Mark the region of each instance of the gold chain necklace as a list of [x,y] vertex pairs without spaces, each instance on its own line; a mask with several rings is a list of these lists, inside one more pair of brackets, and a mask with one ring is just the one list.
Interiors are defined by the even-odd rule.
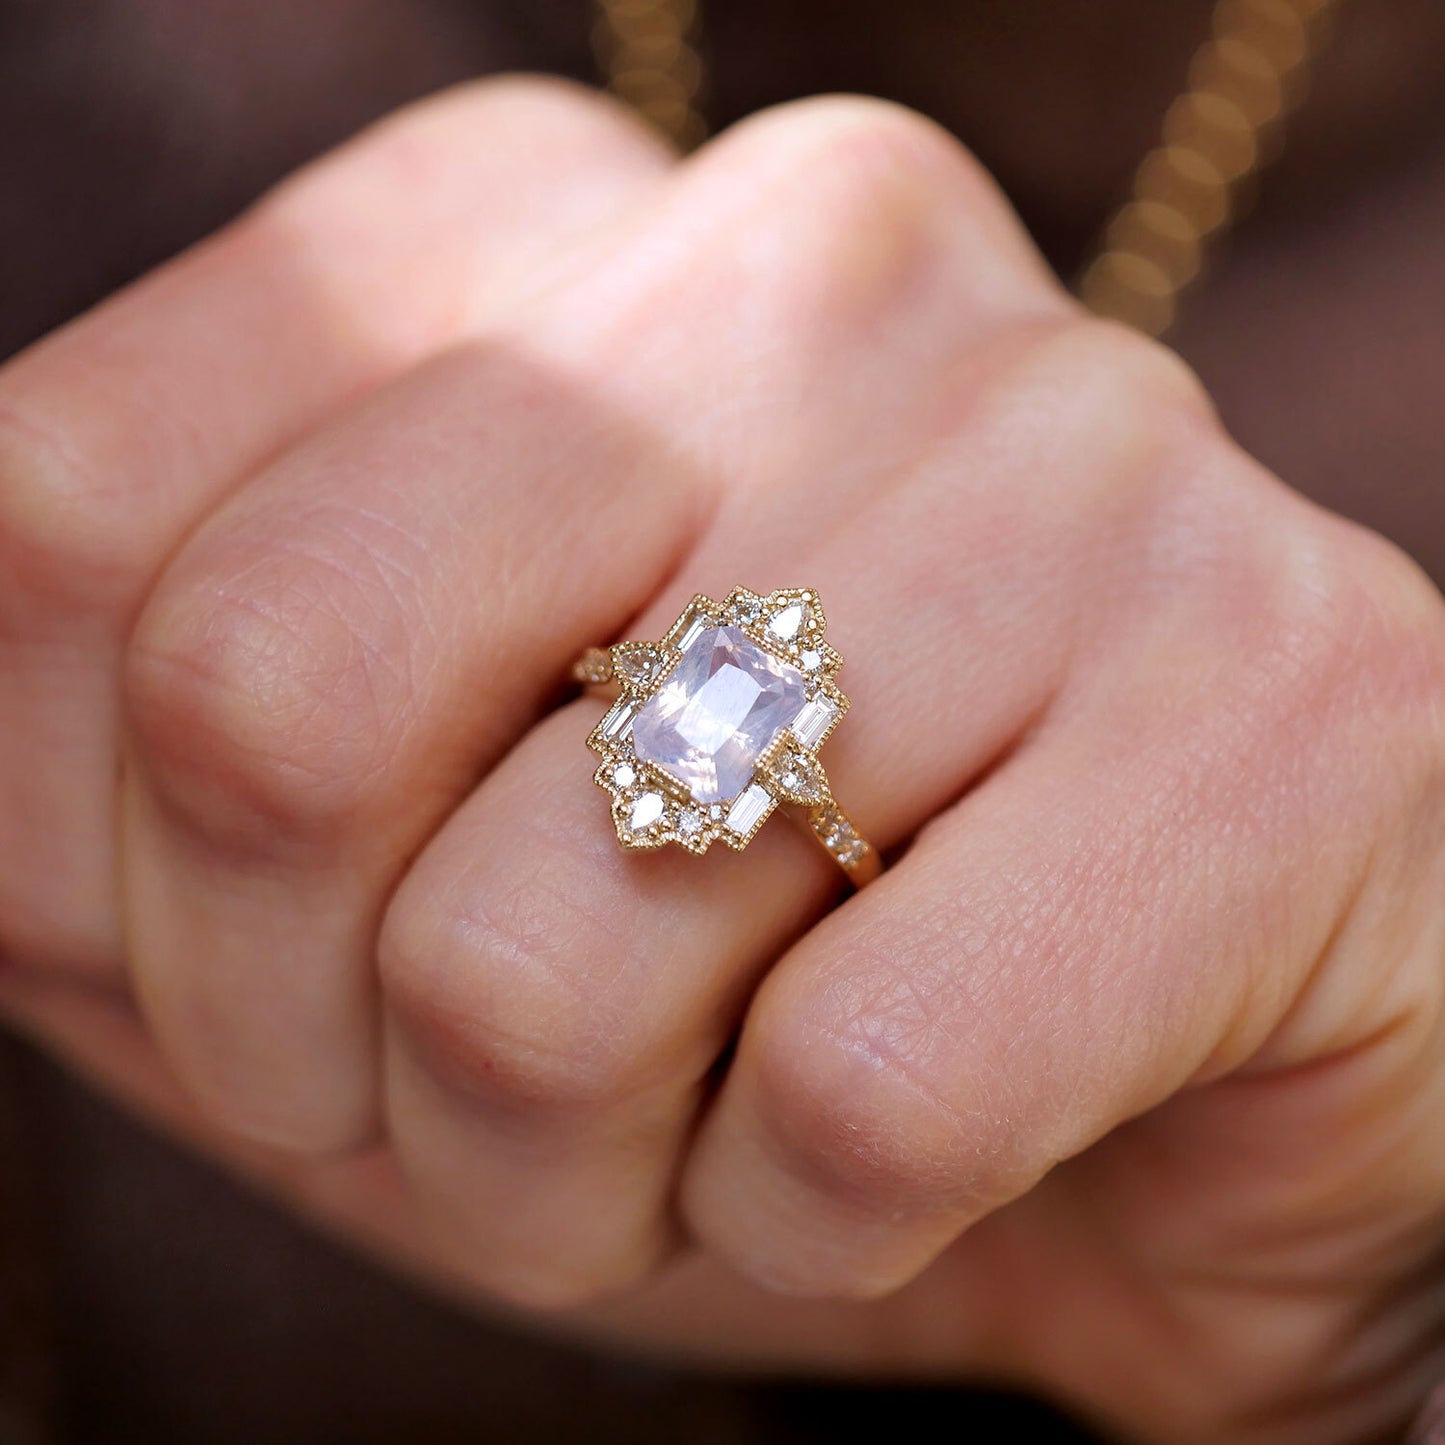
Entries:
[[[1076,288],[1081,299],[1096,313],[1125,321],[1155,336],[1164,333],[1174,321],[1181,295],[1200,275],[1206,250],[1237,219],[1250,194],[1252,177],[1278,153],[1285,118],[1300,100],[1338,0],[1216,0],[1209,35],[1192,57],[1186,87],[1167,110],[1159,141],[1136,170],[1128,198],[1111,217]],[[707,129],[700,103],[706,76],[699,49],[699,0],[598,0],[594,47],[610,89],[686,150],[701,142]]]

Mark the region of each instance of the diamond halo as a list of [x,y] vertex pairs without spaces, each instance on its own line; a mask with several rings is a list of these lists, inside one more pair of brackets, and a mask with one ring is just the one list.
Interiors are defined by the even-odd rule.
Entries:
[[818,753],[850,705],[834,679],[844,660],[822,637],[827,624],[817,593],[810,589],[783,589],[764,595],[736,587],[720,604],[702,593],[694,597],[659,642],[622,642],[611,649],[589,648],[573,671],[578,682],[613,686],[618,696],[588,738],[588,746],[602,757],[593,779],[609,796],[618,841],[628,849],[653,850],[671,842],[699,856],[717,841],[734,850],[743,850],[780,804],[791,804],[823,846],[857,885],[877,874],[878,857],[833,798]]

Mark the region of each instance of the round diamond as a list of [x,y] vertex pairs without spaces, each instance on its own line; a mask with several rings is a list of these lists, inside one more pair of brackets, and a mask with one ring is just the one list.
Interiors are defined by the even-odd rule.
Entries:
[[620,787],[630,787],[636,780],[636,773],[633,767],[627,763],[622,763],[613,771],[613,779]]
[[660,659],[654,650],[647,648],[624,652],[619,656],[616,665],[616,670],[623,680],[637,686],[642,686],[651,681],[657,670]]
[[703,819],[696,813],[690,809],[685,811],[678,817],[677,830],[682,837],[694,837],[703,829]]

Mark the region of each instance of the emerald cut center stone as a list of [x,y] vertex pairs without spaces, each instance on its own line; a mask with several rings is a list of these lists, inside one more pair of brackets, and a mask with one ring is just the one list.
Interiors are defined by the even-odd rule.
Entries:
[[700,633],[659,690],[638,712],[631,728],[636,756],[657,766],[686,786],[697,803],[730,802],[749,785],[760,757],[808,702],[806,677],[755,643],[740,628],[723,626]]

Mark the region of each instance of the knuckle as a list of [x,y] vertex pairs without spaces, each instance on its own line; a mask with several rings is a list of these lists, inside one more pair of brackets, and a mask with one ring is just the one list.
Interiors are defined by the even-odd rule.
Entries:
[[[804,333],[828,335],[867,327],[881,314],[937,305],[937,293],[946,287],[959,305],[986,275],[991,282],[1029,266],[1030,251],[990,178],[959,143],[931,121],[896,105],[864,99],[832,98],[783,107],[742,127],[739,142],[765,155],[768,208],[762,223],[752,222],[757,276],[749,279],[783,322]],[[1041,270],[1030,277],[1029,291],[1049,293]],[[1002,290],[1011,302],[1020,292],[1016,282]]]
[[958,1099],[955,1079],[939,1085],[936,1062],[914,1056],[900,1041],[918,1029],[901,1018],[902,1007],[874,1003],[863,1015],[822,1003],[770,1028],[760,1043],[755,1072],[759,1111],[796,1173],[827,1198],[865,1217],[933,1217],[941,1210],[982,1211],[1009,1191],[1004,1162],[990,1157],[982,1108],[975,1119]]
[[[1421,571],[1391,543],[1345,519],[1322,513],[1280,488],[1233,496],[1242,521],[1216,509],[1202,526],[1220,534],[1204,546],[1205,562],[1172,605],[1159,636],[1179,646],[1179,625],[1189,628],[1185,650],[1197,679],[1232,678],[1225,691],[1204,682],[1196,718],[1212,758],[1248,756],[1239,776],[1255,780],[1250,794],[1239,802],[1257,817],[1301,827],[1307,819],[1331,840],[1329,857],[1358,858],[1367,847],[1423,856],[1419,841],[1435,834],[1445,793],[1445,602]],[[1288,813],[1276,815],[1268,798],[1290,799]],[[1246,466],[1235,477],[1254,484],[1263,475]],[[1275,789],[1258,787],[1265,776],[1280,780]],[[1191,545],[1197,545],[1200,526],[1196,515]]]
[[[986,377],[968,376],[963,428],[971,448],[1004,452],[1022,479],[1014,503],[1026,513],[1032,534],[1082,557],[1090,546],[1129,556],[1143,569],[1176,570],[1193,555],[1191,537],[1203,518],[1223,511],[1212,493],[1239,468],[1222,464],[1233,453],[1206,392],[1187,365],[1161,346],[1114,323],[1073,316],[1016,329],[993,349]],[[1106,613],[1111,596],[1099,591],[1095,602]]]
[[1410,754],[1438,761],[1445,731],[1445,598],[1412,559],[1384,538],[1343,519],[1328,517],[1295,529],[1290,535],[1268,619],[1277,648],[1294,664],[1285,672],[1313,695],[1363,706],[1375,727],[1385,722]]
[[809,201],[837,198],[848,218],[863,221],[895,201],[926,202],[942,193],[962,192],[970,205],[1010,215],[1009,207],[985,169],[957,139],[931,119],[900,105],[871,97],[834,95],[791,102],[760,112],[739,124],[717,144],[742,150],[748,166],[767,164],[769,186],[783,196],[800,196],[805,210]]
[[128,653],[125,681],[127,720],[150,779],[166,803],[211,837],[237,841],[307,840],[355,823],[382,787],[408,714],[406,668],[399,665],[385,607],[374,593],[362,599],[343,571],[278,556],[235,583],[182,581],[162,586],[139,621]]
[[733,308],[740,326],[758,328],[802,351],[880,338],[878,330],[938,314],[943,305],[1005,310],[1069,307],[989,176],[946,131],[903,107],[866,98],[834,97],[783,105],[739,123],[684,166],[667,204],[645,232],[636,232],[574,287],[549,296],[547,316],[570,339],[576,309],[595,310],[599,293],[609,298],[604,323],[582,339],[596,363],[615,364],[617,338],[645,333],[662,311]]
[[480,128],[494,128],[498,134],[524,134],[532,146],[557,144],[570,151],[594,153],[600,148],[612,150],[620,146],[627,154],[664,160],[673,150],[658,128],[645,122],[636,109],[608,92],[559,75],[510,72],[464,81],[397,113],[394,127],[399,133],[409,129],[475,134]]
[[798,196],[800,211],[819,203],[840,207],[835,216],[863,223],[894,205],[927,201],[942,170],[954,181],[984,192],[992,183],[966,150],[932,121],[901,106],[861,97],[832,97],[780,106],[737,127],[738,141],[772,156],[773,180],[781,196]]
[[[622,199],[666,171],[669,153],[657,133],[608,97],[587,95],[573,82],[540,77],[494,77],[467,83],[405,107],[280,182],[213,241],[263,284],[312,284],[316,255],[328,256],[327,288],[347,309],[358,354],[370,378],[423,359],[516,303],[518,277],[498,240],[516,226],[549,240],[541,253],[545,271],[564,242],[615,214]],[[431,236],[435,278],[451,277],[450,284],[430,284],[428,269],[415,266],[417,234]],[[405,213],[411,221],[410,240],[376,222],[379,212]],[[501,212],[477,207],[479,186],[509,197]],[[393,274],[409,277],[404,288],[389,283]],[[535,245],[527,254],[528,269],[538,263]]]
[[447,181],[461,164],[472,168],[486,136],[525,136],[531,153],[539,162],[556,157],[647,161],[667,154],[661,135],[616,98],[556,75],[503,74],[464,81],[402,107],[379,119],[341,147],[295,172],[268,192],[247,215],[266,228],[288,237],[297,225],[346,230],[354,224],[355,204],[369,205],[381,187],[401,198],[426,193],[434,181]]
[[606,946],[583,911],[534,871],[496,890],[485,904],[432,891],[424,880],[408,879],[382,924],[379,970],[389,1010],[424,1066],[447,1085],[504,1110],[514,1108],[528,1115],[596,1112],[622,1100],[637,1087],[647,1046],[622,1004],[593,983],[609,972],[596,966],[596,950]]
[[1032,335],[1011,364],[1001,370],[996,384],[1014,406],[1047,406],[1054,432],[1073,446],[1081,436],[1088,444],[1156,455],[1176,445],[1197,443],[1202,431],[1217,439],[1220,433],[1216,412],[1198,376],[1176,353],[1123,325],[1082,315]]
[[1161,416],[1170,422],[1196,422],[1203,420],[1216,427],[1218,420],[1214,405],[1196,372],[1179,353],[1119,322],[1085,316],[1078,323],[1079,368],[1072,379],[1081,382],[1097,376],[1111,398],[1127,402],[1132,398],[1145,416]]

